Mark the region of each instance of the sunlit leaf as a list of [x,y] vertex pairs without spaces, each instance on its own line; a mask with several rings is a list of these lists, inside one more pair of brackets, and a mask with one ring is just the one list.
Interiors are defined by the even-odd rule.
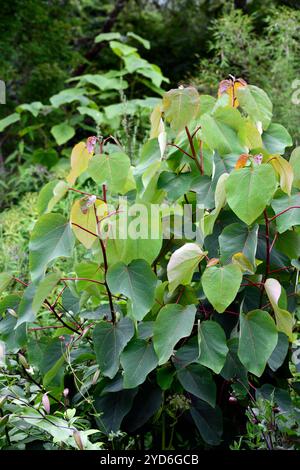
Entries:
[[167,267],[167,272],[169,284],[169,288],[170,292],[174,291],[178,285],[186,285],[190,284],[194,272],[203,258],[204,258],[206,254],[197,244],[193,243],[187,243],[178,249],[172,254]]
[[71,170],[67,178],[67,182],[72,185],[75,184],[76,180],[83,172],[87,170],[88,165],[89,161],[92,156],[88,151],[84,142],[79,142],[81,143],[76,144],[73,149],[71,155]]
[[228,265],[221,267],[214,266],[206,268],[201,279],[203,289],[206,296],[209,301],[218,312],[221,313],[225,311],[228,306],[232,303],[236,296],[242,280],[242,274],[240,269],[237,265],[229,264]]

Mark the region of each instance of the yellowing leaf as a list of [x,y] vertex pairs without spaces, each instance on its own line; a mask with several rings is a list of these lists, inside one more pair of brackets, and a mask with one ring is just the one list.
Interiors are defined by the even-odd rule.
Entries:
[[96,239],[97,229],[97,225],[94,207],[96,207],[97,213],[100,219],[105,215],[106,211],[106,205],[103,201],[97,200],[88,206],[86,198],[75,200],[71,210],[70,220],[72,227],[74,233],[76,237],[87,249],[91,248]]
[[283,192],[287,193],[289,195],[291,194],[291,190],[293,182],[294,175],[293,168],[289,162],[282,157],[278,155],[276,155],[271,157],[270,161],[273,167],[280,177],[280,186]]
[[291,313],[283,309],[278,306],[278,302],[281,294],[281,285],[276,279],[270,278],[265,281],[265,289],[269,299],[274,311],[276,320],[277,328],[280,331],[284,332],[290,339],[293,342],[294,336],[292,332],[294,323],[293,317]]
[[229,95],[230,99],[230,102],[233,107],[237,107],[240,105],[236,96],[236,92],[240,87],[244,87],[248,84],[242,79],[238,79],[236,80],[230,79],[226,79],[228,80],[222,80],[219,85],[218,94],[219,97],[225,93]]
[[67,178],[67,182],[72,185],[74,184],[78,176],[80,176],[87,169],[89,161],[92,156],[88,151],[84,142],[79,142],[81,143],[76,144],[73,149],[71,155],[71,170]]
[[164,131],[164,127],[162,119],[162,108],[161,104],[157,104],[154,108],[151,114],[150,120],[151,124],[150,139],[158,137],[160,133]]
[[243,273],[254,274],[255,270],[255,268],[250,261],[242,252],[237,252],[239,253],[235,253],[232,257],[232,263],[238,265]]

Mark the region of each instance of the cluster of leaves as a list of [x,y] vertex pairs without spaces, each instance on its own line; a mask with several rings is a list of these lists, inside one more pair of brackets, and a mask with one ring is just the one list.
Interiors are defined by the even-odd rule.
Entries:
[[[1,273],[1,289],[11,291],[0,302],[3,375],[1,395],[7,400],[2,406],[3,446],[16,447],[26,433],[28,441],[44,440],[30,435],[27,428],[41,427],[54,437],[54,446],[65,446],[63,437],[54,436],[46,425],[55,417],[57,428],[65,428],[79,449],[102,444],[97,433],[89,439],[83,431],[96,429],[111,440],[120,430],[144,440],[150,429],[152,438],[147,445],[167,449],[185,445],[188,435],[188,447],[220,445],[237,437],[236,414],[254,406],[253,387],[258,397],[264,384],[272,384],[276,394],[300,390],[290,379],[289,359],[296,344],[299,312],[300,180],[300,148],[294,149],[289,161],[282,156],[293,140],[283,126],[272,122],[272,103],[264,91],[238,78],[220,82],[218,98],[200,94],[192,87],[173,89],[166,93],[151,113],[151,136],[133,163],[117,139],[93,136],[75,145],[71,155],[71,168],[66,180],[51,181],[39,192],[38,207],[39,217],[31,233],[29,247],[30,282],[26,284],[9,273]],[[136,201],[146,207],[164,203],[159,210],[158,237],[142,231],[151,217],[129,211]],[[178,211],[167,202],[182,208],[189,202],[189,216],[197,238],[178,231]],[[71,193],[77,196],[67,217],[52,211],[59,200]],[[66,421],[70,406],[86,420],[81,431]],[[74,257],[73,270],[63,274],[56,267],[60,257]],[[82,190],[82,185],[92,179],[99,189],[97,195]],[[112,237],[117,223],[126,229],[127,237]],[[84,254],[78,258],[73,256],[75,243],[83,245]],[[274,448],[261,423],[262,437],[267,448]],[[197,205],[203,206],[203,218],[197,217]],[[166,230],[163,220],[166,216],[173,222]],[[127,195],[128,218],[124,201],[118,198]],[[228,438],[228,424],[235,435]],[[292,425],[300,426],[297,415]],[[280,399],[276,405],[283,411]]]
[[[65,89],[52,96],[49,104],[44,104],[40,101],[18,105],[13,113],[0,120],[0,133],[5,132],[1,141],[4,157],[2,172],[12,173],[12,177],[1,180],[1,184],[5,189],[9,197],[2,198],[4,207],[13,199],[15,188],[15,179],[16,167],[23,163],[27,166],[34,165],[42,165],[48,169],[52,168],[60,171],[66,164],[66,157],[69,157],[71,149],[66,146],[76,139],[80,139],[83,132],[93,133],[96,127],[98,135],[114,133],[122,139],[130,154],[134,152],[136,139],[140,129],[147,126],[149,112],[159,99],[155,97],[150,97],[145,94],[162,95],[161,83],[168,81],[162,74],[158,66],[151,64],[140,56],[136,48],[127,43],[132,42],[146,49],[150,49],[150,43],[139,36],[129,32],[122,36],[118,33],[107,33],[98,35],[94,41],[108,44],[111,50],[120,61],[120,69],[94,74],[87,74],[69,79],[73,86]],[[136,95],[145,97],[137,99]]]

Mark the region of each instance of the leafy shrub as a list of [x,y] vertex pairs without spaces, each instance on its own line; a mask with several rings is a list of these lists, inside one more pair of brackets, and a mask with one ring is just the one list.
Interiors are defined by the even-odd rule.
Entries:
[[[49,181],[40,193],[37,204],[39,217],[31,233],[29,245],[29,265],[31,281],[26,284],[7,273],[1,273],[1,288],[9,292],[0,302],[2,351],[2,448],[25,448],[44,445],[46,432],[53,438],[49,448],[137,448],[205,448],[213,446],[231,446],[245,430],[248,415],[255,415],[254,445],[268,449],[299,447],[297,440],[286,434],[290,418],[293,422],[294,435],[299,433],[299,414],[288,417],[282,396],[299,393],[298,380],[291,380],[289,360],[296,347],[299,312],[299,247],[300,241],[299,148],[294,150],[289,161],[282,156],[293,143],[284,126],[272,122],[272,103],[264,91],[239,79],[220,82],[218,98],[200,94],[192,87],[173,89],[166,93],[151,113],[151,134],[133,165],[118,139],[92,136],[74,146],[71,156],[71,169],[65,180]],[[268,427],[268,413],[263,422],[261,396],[274,402],[283,417],[285,440],[272,439],[273,428]],[[53,210],[60,199],[73,195],[68,218]],[[74,262],[71,270],[59,272],[56,261],[64,257]],[[81,189],[92,180],[99,191],[88,192]],[[81,245],[81,252],[74,255],[74,244]],[[247,447],[254,447],[250,435]]]
[[[52,96],[48,105],[38,101],[22,104],[16,107],[15,112],[0,120],[0,132],[6,131],[2,143],[4,165],[1,169],[1,186],[5,187],[7,195],[1,202],[1,208],[9,206],[14,200],[9,190],[12,185],[16,190],[16,168],[23,164],[25,168],[38,165],[42,172],[41,165],[56,172],[62,171],[70,154],[72,142],[81,138],[87,132],[94,132],[96,126],[98,136],[113,133],[125,143],[129,156],[136,152],[136,143],[144,138],[144,130],[148,125],[148,113],[158,101],[163,92],[161,84],[168,81],[162,74],[159,68],[141,57],[136,47],[150,48],[149,42],[131,32],[123,36],[118,33],[100,34],[95,40],[107,43],[109,49],[120,62],[120,67],[116,70],[104,70],[98,73],[82,75],[69,80],[71,85]],[[22,196],[22,190],[17,195]],[[150,92],[154,97],[148,96]]]

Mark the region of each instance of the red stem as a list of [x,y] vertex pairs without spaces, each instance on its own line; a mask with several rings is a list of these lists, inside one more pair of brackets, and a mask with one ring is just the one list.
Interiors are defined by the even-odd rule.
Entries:
[[187,126],[185,126],[185,129],[189,142],[192,154],[192,157],[196,164],[201,174],[203,174],[202,171],[202,169],[197,158],[196,150],[195,149],[192,136],[191,135]]
[[107,194],[106,185],[104,184],[102,186],[103,200],[106,204],[107,201]]
[[268,273],[271,274],[279,272],[284,270],[288,270],[291,269],[291,266],[287,266],[289,267],[284,267],[273,270]]
[[[91,197],[91,196],[95,196],[93,194],[89,193],[73,188],[68,188],[69,191],[73,191],[77,193]],[[96,197],[97,199],[101,200],[103,199],[97,196]]]
[[296,209],[298,208],[299,210],[300,206],[291,206],[286,209],[280,212],[269,219],[267,220],[270,222],[272,221],[286,212],[292,209]]
[[173,143],[169,143],[166,145],[172,146],[176,148],[183,153],[189,157],[189,158],[194,159],[193,156],[177,145]]
[[86,232],[96,237],[96,238],[100,238],[98,237],[100,236],[95,233],[83,227],[76,223],[72,222],[70,223],[75,226],[76,226]]
[[98,237],[102,253],[103,258],[104,270],[104,283],[108,297],[111,312],[112,320],[112,321],[115,325],[116,321],[116,315],[114,309],[113,303],[112,294],[107,283],[106,277],[107,275],[108,268],[108,264],[105,245],[100,235],[99,230],[99,219],[97,214],[97,210],[94,204],[94,211],[97,225]]
[[104,285],[104,282],[99,281],[92,279],[83,277],[80,277],[76,278],[62,278],[59,280],[64,281],[87,281],[95,283],[102,285]]

